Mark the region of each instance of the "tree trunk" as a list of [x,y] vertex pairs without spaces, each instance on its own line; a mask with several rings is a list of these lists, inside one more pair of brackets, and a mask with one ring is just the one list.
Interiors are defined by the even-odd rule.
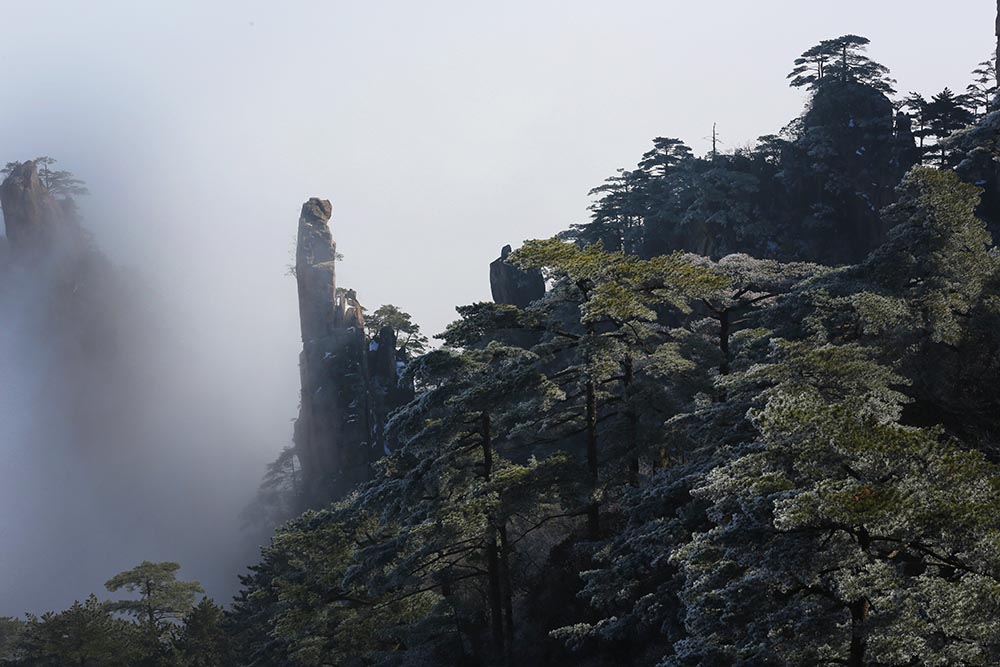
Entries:
[[[465,632],[460,615],[452,597],[452,591],[450,582],[446,580],[441,583],[441,594],[451,607],[455,623],[456,636],[460,655],[464,659],[467,655],[464,638]],[[474,655],[478,654],[478,647],[474,636],[470,632],[471,644]]]
[[730,314],[730,310],[727,309],[722,311],[719,317],[720,327],[720,345],[721,359],[719,367],[719,371],[721,375],[728,375],[730,372],[730,339],[731,333]]
[[[488,528],[489,534],[486,547],[487,555],[488,591],[491,631],[493,641],[496,651],[504,652],[504,646],[500,561],[498,551],[497,534],[492,517],[487,517]],[[491,422],[489,414],[484,412],[481,418],[481,432],[484,467],[483,477],[486,482],[490,481],[492,473],[492,451]]]
[[596,384],[592,377],[588,377],[586,384],[586,413],[587,463],[592,485],[592,490],[595,496],[589,504],[587,510],[588,531],[591,538],[596,540],[599,536],[599,509],[596,497],[599,471],[598,456]]
[[629,486],[638,487],[639,462],[638,451],[638,417],[633,408],[629,403],[630,394],[630,387],[634,380],[634,366],[631,355],[626,355],[624,360],[623,399],[625,404],[628,446],[630,454],[628,480]]
[[513,663],[514,623],[512,599],[512,580],[509,561],[510,547],[505,525],[500,525],[499,532],[501,545],[500,556],[501,573],[503,584],[503,603],[506,620],[505,624],[504,647],[508,666]]
[[868,616],[870,605],[866,599],[861,599],[850,604],[851,622],[851,636],[850,649],[847,663],[848,667],[865,667],[866,635],[864,624]]
[[501,576],[497,542],[495,529],[491,526],[489,529],[491,533],[487,546],[488,592],[490,612],[490,620],[492,641],[496,650],[502,653],[504,648],[502,603],[501,582]]

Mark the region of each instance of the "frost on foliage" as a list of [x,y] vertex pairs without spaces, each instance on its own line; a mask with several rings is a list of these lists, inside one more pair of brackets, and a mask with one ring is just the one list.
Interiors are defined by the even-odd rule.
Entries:
[[717,525],[674,552],[673,559],[684,575],[685,625],[690,635],[677,646],[677,654],[663,664],[682,665],[695,656],[741,664],[792,664],[849,659],[852,632],[865,636],[865,663],[904,664],[919,657],[921,664],[989,664],[1000,656],[1000,634],[981,620],[997,597],[998,556],[983,553],[979,545],[997,539],[995,512],[1000,511],[1000,475],[979,453],[964,451],[938,433],[895,424],[899,396],[887,387],[899,380],[856,350],[789,349],[784,343],[787,367],[750,369],[776,383],[753,418],[764,440],[740,457],[711,471],[694,494],[712,503],[709,515]]

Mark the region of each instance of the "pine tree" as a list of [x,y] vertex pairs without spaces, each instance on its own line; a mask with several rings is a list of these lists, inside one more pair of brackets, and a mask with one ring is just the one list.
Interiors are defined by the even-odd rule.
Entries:
[[427,351],[428,338],[421,333],[419,325],[414,323],[410,314],[391,304],[387,304],[379,307],[372,313],[366,316],[365,325],[369,339],[374,339],[384,326],[390,328],[396,337],[399,350],[408,357],[422,354]]
[[17,664],[21,657],[21,639],[26,627],[25,621],[16,618],[8,617],[0,617],[0,665],[8,666]]
[[123,590],[140,595],[138,599],[115,600],[107,604],[108,610],[133,616],[141,629],[145,649],[149,655],[155,655],[165,649],[164,644],[171,622],[181,620],[194,605],[196,594],[204,592],[198,582],[176,581],[176,574],[180,567],[178,563],[142,561],[139,565],[117,574],[104,584],[109,592]]
[[998,85],[995,55],[989,59],[980,63],[972,72],[974,77],[973,82],[968,85],[963,100],[969,110],[979,119],[987,115],[992,107],[998,92]]
[[[809,265],[786,265],[736,254],[716,262],[692,256],[688,260],[726,279],[722,286],[701,298],[701,306],[684,327],[670,333],[677,343],[667,376],[657,380],[671,387],[677,406],[660,433],[658,467],[640,487],[624,492],[620,502],[628,509],[619,532],[610,536],[598,552],[595,565],[582,575],[586,585],[579,595],[586,598],[599,618],[557,629],[553,634],[578,654],[596,653],[611,656],[631,656],[640,665],[644,651],[670,653],[672,643],[683,636],[676,582],[676,567],[666,557],[694,532],[708,525],[703,502],[691,498],[691,490],[702,483],[711,470],[726,462],[752,431],[745,417],[760,388],[739,379],[760,360],[762,350],[766,350],[767,334],[759,328],[759,314],[790,293],[796,284],[818,272],[820,267]],[[686,374],[686,382],[676,381]]]
[[996,557],[982,550],[1000,536],[989,515],[1000,500],[997,471],[977,453],[965,451],[935,431],[903,427],[897,423],[904,397],[892,387],[906,381],[871,360],[871,354],[858,347],[806,342],[776,344],[770,363],[750,370],[747,379],[766,382],[763,406],[750,414],[761,439],[747,443],[741,456],[711,472],[695,495],[712,503],[709,513],[714,525],[672,556],[686,578],[680,597],[685,602],[687,638],[677,643],[669,665],[717,663],[773,665],[827,662],[857,666],[925,661],[929,664],[987,664],[996,659],[1000,636],[992,624],[982,622],[996,595]]
[[894,187],[909,165],[899,163],[899,147],[896,142],[894,109],[890,100],[875,88],[851,81],[843,82],[837,80],[819,88],[797,126],[783,160],[782,180],[800,217],[793,232],[802,246],[794,256],[834,264],[858,261],[879,244],[886,230],[879,218],[879,210],[892,201]]
[[106,606],[91,595],[82,603],[77,601],[68,609],[60,613],[48,612],[39,617],[29,614],[19,640],[20,659],[13,664],[35,665],[47,667],[124,667],[136,664],[141,658],[134,626],[127,622],[113,617]]
[[901,107],[909,111],[916,122],[916,128],[913,132],[913,136],[918,140],[918,147],[922,155],[925,149],[925,141],[927,137],[932,136],[932,130],[930,126],[930,121],[927,108],[928,102],[925,97],[912,91],[901,103]]
[[794,63],[795,67],[787,78],[791,79],[790,85],[814,91],[831,82],[847,83],[852,82],[863,84],[887,95],[893,94],[895,81],[888,76],[889,72],[888,68],[868,58],[864,53],[871,40],[855,35],[845,35],[837,38],[825,40],[804,52]]
[[644,153],[639,163],[639,169],[651,179],[661,179],[667,176],[673,168],[692,158],[693,154],[690,148],[679,139],[673,138],[658,137],[653,140],[653,148]]
[[[593,540],[600,535],[599,508],[604,487],[614,485],[616,479],[634,479],[637,462],[642,453],[638,446],[637,409],[628,403],[641,357],[651,357],[658,348],[667,359],[674,346],[658,324],[658,310],[690,312],[689,301],[717,288],[726,282],[675,254],[642,261],[621,253],[607,253],[598,245],[581,249],[557,240],[526,242],[511,260],[526,268],[540,268],[557,286],[537,306],[537,310],[548,310],[546,320],[557,324],[563,316],[570,320],[543,344],[542,355],[567,355],[569,360],[559,378],[570,401],[558,407],[561,426],[584,438],[586,464],[594,494],[588,509],[588,533]],[[623,442],[625,447],[601,447],[601,423],[617,424],[625,420],[626,438],[613,437],[611,442]]]
[[[71,199],[72,197],[90,194],[83,180],[77,178],[70,171],[53,169],[54,164],[58,161],[45,155],[32,160],[36,165],[41,182],[51,195],[65,199]],[[0,175],[6,175],[10,173],[22,163],[16,161],[7,163],[4,168],[0,171]]]
[[210,599],[205,597],[184,617],[181,625],[172,642],[174,655],[182,667],[235,667],[229,638],[225,630],[223,609],[217,605]]
[[943,168],[954,165],[950,162],[950,154],[947,147],[946,139],[959,130],[971,124],[974,120],[974,114],[965,107],[963,98],[956,96],[950,89],[946,88],[932,98],[925,106],[925,112],[930,135],[936,139],[934,144],[929,150],[930,154],[936,153],[939,166]]
[[643,211],[641,199],[641,191],[647,179],[647,174],[639,170],[633,171],[619,169],[615,175],[607,178],[603,184],[592,189],[588,194],[598,199],[588,208],[591,212],[591,221],[584,224],[573,225],[563,236],[586,245],[597,243],[612,251],[622,250],[635,255],[640,249],[642,242]]

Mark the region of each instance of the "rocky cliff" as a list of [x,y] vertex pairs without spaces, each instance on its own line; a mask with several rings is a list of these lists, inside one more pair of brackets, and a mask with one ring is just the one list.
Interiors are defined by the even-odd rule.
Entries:
[[139,296],[92,243],[80,225],[72,198],[52,196],[40,178],[35,163],[29,160],[16,166],[0,185],[0,196],[6,239],[0,246],[0,335],[6,346],[6,364],[19,355],[29,355],[35,367],[31,374],[36,394],[24,397],[46,420],[66,420],[74,438],[95,443],[108,441],[107,429],[120,413],[131,410],[136,391],[118,392],[118,385],[133,373],[122,346],[125,338],[137,339]]
[[301,397],[300,413],[295,426],[294,445],[302,467],[303,499],[305,506],[317,506],[342,496],[359,483],[369,478],[373,461],[392,450],[385,433],[385,423],[389,412],[413,398],[413,387],[401,379],[400,369],[406,360],[397,349],[395,331],[385,327],[369,339],[364,328],[364,312],[354,291],[338,288],[336,281],[336,244],[328,227],[333,208],[328,200],[312,198],[303,205],[299,221],[295,272],[297,281],[303,350],[300,356]]
[[10,258],[26,261],[35,261],[56,256],[63,261],[67,254],[79,256],[87,253],[89,246],[76,218],[75,206],[70,198],[56,199],[47,189],[39,176],[36,164],[30,160],[16,165],[0,186],[0,206],[3,212],[5,230]]
[[[341,497],[370,477],[373,463],[397,447],[386,430],[388,415],[414,398],[414,388],[402,372],[409,358],[398,346],[396,331],[386,326],[377,331],[366,331],[364,312],[354,290],[338,287],[336,277],[337,247],[329,226],[333,210],[330,201],[313,197],[303,204],[299,218],[295,271],[297,281],[302,345],[300,357],[301,402],[294,433],[294,449],[301,465],[301,500],[303,507],[317,507]],[[506,246],[490,267],[490,281],[495,302],[523,307],[544,295],[545,283],[539,271],[524,271],[506,261],[512,247]],[[519,331],[510,335],[524,337],[527,332]]]

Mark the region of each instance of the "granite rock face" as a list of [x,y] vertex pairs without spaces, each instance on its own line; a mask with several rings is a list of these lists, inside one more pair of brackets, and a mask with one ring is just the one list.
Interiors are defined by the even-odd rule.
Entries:
[[537,270],[525,271],[507,262],[507,258],[512,250],[510,245],[505,245],[501,252],[501,256],[490,264],[490,282],[493,299],[495,303],[513,305],[523,309],[527,307],[530,303],[544,296],[545,286],[541,272]]
[[300,413],[295,425],[294,444],[302,467],[303,501],[306,507],[317,507],[340,497],[371,476],[372,462],[392,449],[386,439],[385,425],[389,411],[413,399],[413,388],[400,378],[395,332],[385,328],[369,340],[364,327],[364,311],[354,290],[338,288],[335,274],[336,246],[329,227],[332,208],[330,201],[312,198],[303,205],[299,221],[295,273],[297,281],[303,349],[300,358],[301,400]]
[[[37,433],[49,433],[38,440],[87,448],[94,456],[135,438],[122,435],[126,424],[134,425],[148,395],[146,386],[136,378],[148,371],[148,352],[143,341],[148,341],[151,315],[141,288],[107,259],[83,229],[72,197],[55,197],[45,185],[33,161],[19,163],[0,184],[0,196],[6,237],[0,237],[0,364],[0,376],[23,392],[20,416],[30,415],[30,424],[20,436],[33,441]],[[59,436],[46,429],[61,429]]]
[[302,467],[305,502],[310,505],[320,504],[342,495],[349,488],[367,478],[370,461],[368,440],[363,416],[365,384],[364,330],[347,322],[347,294],[337,291],[335,272],[336,246],[329,228],[332,206],[328,200],[312,198],[303,205],[299,221],[295,271],[297,282],[303,350],[300,355],[301,407],[295,430],[294,442]]
[[[329,201],[312,197],[302,207],[298,227],[295,273],[297,282],[303,348],[300,357],[301,404],[294,435],[295,450],[301,465],[303,507],[318,507],[342,497],[371,476],[373,462],[391,452],[399,446],[385,426],[392,411],[414,399],[414,387],[404,372],[409,357],[398,345],[396,332],[390,327],[368,332],[365,327],[364,311],[354,290],[338,287],[336,277],[337,246],[330,229],[332,206]],[[539,271],[524,271],[506,261],[512,247],[506,245],[499,259],[490,265],[491,286],[495,302],[523,308],[545,295],[544,279]],[[535,333],[518,330],[510,332],[511,344],[529,344],[537,338]]]
[[413,384],[402,374],[409,359],[405,351],[397,348],[397,334],[391,327],[383,326],[369,342],[368,355],[370,408],[372,412],[372,431],[376,454],[388,454],[397,448],[399,443],[393,440],[385,427],[392,410],[413,400],[415,393]]
[[297,279],[302,339],[304,343],[327,336],[333,329],[334,302],[336,285],[335,276],[335,265],[336,247],[328,225],[332,212],[330,201],[313,198],[303,205],[298,228],[295,274]]
[[51,195],[42,182],[34,162],[26,161],[17,166],[0,185],[0,202],[4,215],[5,232],[12,256],[36,259],[41,256],[51,254],[57,250],[76,249],[82,238],[76,222],[71,200],[60,201]]

